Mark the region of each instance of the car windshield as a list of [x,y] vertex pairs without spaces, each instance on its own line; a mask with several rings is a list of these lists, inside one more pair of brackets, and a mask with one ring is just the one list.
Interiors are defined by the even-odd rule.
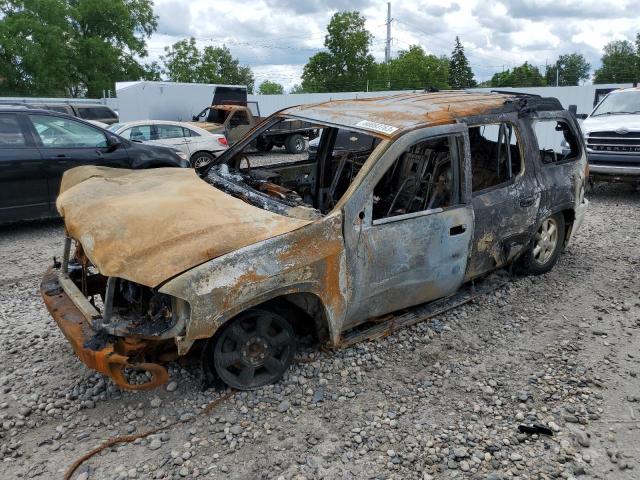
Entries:
[[592,113],[592,116],[595,116],[611,114],[635,114],[640,113],[640,90],[631,90],[633,91],[628,91],[613,93],[609,94]]
[[107,130],[117,133],[118,129],[119,129],[124,125],[121,123],[116,123],[109,125],[107,128]]

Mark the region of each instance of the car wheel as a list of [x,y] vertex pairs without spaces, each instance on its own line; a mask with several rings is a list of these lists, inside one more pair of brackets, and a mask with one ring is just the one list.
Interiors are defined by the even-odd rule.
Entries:
[[191,157],[190,162],[194,169],[198,170],[210,164],[215,158],[213,155],[207,152],[197,152]]
[[294,134],[287,137],[285,144],[286,152],[292,154],[297,154],[302,153],[305,149],[306,145],[305,140],[303,136],[298,134]]
[[565,233],[565,224],[563,214],[555,214],[544,219],[539,226],[534,236],[528,249],[523,256],[521,260],[521,266],[525,273],[537,275],[545,273],[551,270],[556,263],[563,248]]
[[292,362],[295,352],[295,333],[290,323],[280,315],[267,309],[250,309],[240,314],[224,326],[221,330],[207,345],[205,355],[207,361],[221,380],[231,387],[240,390],[253,390],[280,380]]

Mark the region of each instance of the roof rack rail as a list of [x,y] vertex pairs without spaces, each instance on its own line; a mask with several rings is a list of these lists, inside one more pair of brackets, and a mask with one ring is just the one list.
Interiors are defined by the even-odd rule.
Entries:
[[523,92],[512,91],[504,90],[491,90],[490,93],[506,94],[511,95],[518,97],[533,97],[542,98],[541,95]]

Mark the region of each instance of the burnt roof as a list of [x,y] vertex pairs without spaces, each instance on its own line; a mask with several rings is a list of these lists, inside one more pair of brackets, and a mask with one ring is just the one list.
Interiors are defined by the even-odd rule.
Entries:
[[464,91],[442,91],[430,93],[410,93],[371,98],[343,100],[336,100],[320,103],[297,106],[283,110],[283,114],[320,122],[350,127],[355,129],[366,130],[388,137],[394,136],[405,130],[413,129],[419,126],[431,126],[452,123],[461,118],[489,113],[520,110],[563,110],[558,99],[534,96]]

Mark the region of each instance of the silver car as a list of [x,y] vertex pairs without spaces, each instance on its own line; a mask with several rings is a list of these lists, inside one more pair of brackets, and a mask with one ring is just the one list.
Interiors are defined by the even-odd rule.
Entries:
[[182,122],[155,120],[145,120],[132,122],[112,124],[108,129],[126,139],[130,140],[163,145],[179,149],[186,154],[194,168],[200,169],[208,165],[223,152],[228,148],[227,140],[223,134],[214,134],[196,126]]

